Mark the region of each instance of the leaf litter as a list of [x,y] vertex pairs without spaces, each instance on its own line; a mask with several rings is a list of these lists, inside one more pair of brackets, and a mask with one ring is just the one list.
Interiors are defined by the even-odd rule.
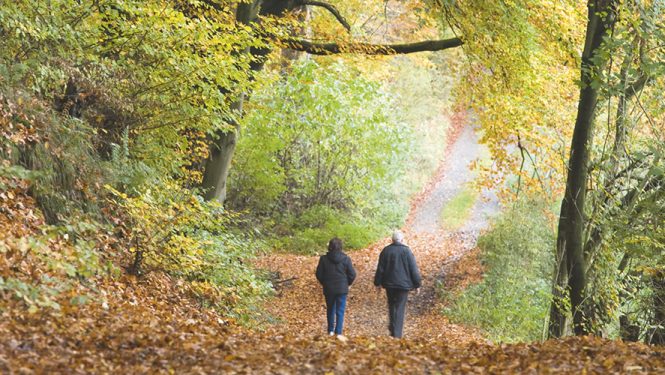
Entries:
[[[347,341],[325,335],[325,308],[321,289],[313,275],[318,258],[285,254],[268,255],[258,260],[255,266],[280,272],[281,279],[293,279],[280,285],[275,297],[266,302],[264,308],[277,318],[276,322],[260,329],[251,329],[216,311],[206,308],[188,292],[186,284],[160,272],[151,272],[140,278],[132,276],[100,277],[93,288],[79,285],[61,295],[58,309],[27,310],[25,303],[7,290],[0,288],[0,373],[15,374],[64,373],[271,373],[280,374],[303,373],[332,374],[401,373],[582,374],[628,373],[641,374],[665,372],[665,348],[591,337],[572,337],[540,343],[494,344],[484,339],[481,332],[473,328],[450,323],[441,313],[442,302],[436,292],[442,288],[455,292],[480,279],[482,270],[477,260],[477,250],[469,249],[467,240],[438,230],[434,233],[407,233],[408,243],[414,250],[424,277],[424,287],[419,295],[412,294],[409,301],[404,340],[387,337],[387,309],[384,294],[375,292],[371,281],[380,249],[388,242],[386,238],[367,248],[350,254],[360,276],[350,292],[345,330]],[[43,221],[25,185],[19,185],[0,196],[0,277],[27,280],[44,276],[48,273],[18,248],[22,238],[39,231]],[[86,304],[69,297],[95,293],[98,298]],[[55,250],[65,250],[62,243],[54,241],[49,244]]]

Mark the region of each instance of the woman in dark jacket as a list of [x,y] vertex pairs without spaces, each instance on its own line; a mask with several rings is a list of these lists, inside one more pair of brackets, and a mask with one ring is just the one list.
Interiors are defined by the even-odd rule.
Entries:
[[327,307],[327,313],[328,331],[330,335],[336,334],[341,336],[342,332],[346,300],[350,285],[352,284],[356,276],[351,260],[346,254],[342,252],[342,241],[338,238],[332,238],[329,243],[327,254],[320,257],[316,272],[316,276],[318,280],[322,285]]

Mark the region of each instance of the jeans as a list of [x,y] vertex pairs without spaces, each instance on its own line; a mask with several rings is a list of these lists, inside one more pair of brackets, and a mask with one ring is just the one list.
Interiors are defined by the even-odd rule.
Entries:
[[343,325],[347,294],[338,294],[336,295],[325,295],[325,297],[327,308],[327,314],[328,332],[333,332],[338,335],[342,334]]
[[403,333],[404,320],[405,316],[406,306],[409,290],[391,289],[386,289],[387,299],[388,299],[389,317],[389,329],[391,337],[401,338]]

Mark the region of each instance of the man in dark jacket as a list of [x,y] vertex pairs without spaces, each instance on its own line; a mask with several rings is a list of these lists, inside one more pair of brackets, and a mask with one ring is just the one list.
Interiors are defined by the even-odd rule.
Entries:
[[319,263],[316,270],[316,276],[318,281],[322,284],[327,308],[327,315],[328,331],[331,336],[334,334],[342,335],[343,324],[347,295],[349,291],[349,287],[353,282],[356,276],[351,260],[347,255],[342,252],[342,241],[338,238],[334,238],[329,242],[328,249],[328,253],[320,257]]
[[389,314],[389,329],[391,337],[401,338],[403,329],[406,306],[409,291],[414,290],[418,291],[421,285],[421,276],[411,249],[403,243],[404,236],[401,231],[394,231],[392,238],[392,244],[384,248],[380,254],[374,281],[375,286],[385,288],[388,300]]

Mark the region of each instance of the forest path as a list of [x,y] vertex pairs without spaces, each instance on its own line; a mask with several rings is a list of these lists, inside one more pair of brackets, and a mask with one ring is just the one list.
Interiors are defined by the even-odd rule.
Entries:
[[[191,290],[182,288],[181,281],[160,272],[150,272],[139,278],[128,275],[100,280],[101,291],[108,301],[72,306],[57,312],[28,313],[21,301],[0,290],[0,374],[83,374],[87,373],[174,374],[441,374],[546,374],[665,373],[665,348],[587,337],[550,340],[543,343],[493,344],[487,342],[474,330],[448,322],[435,295],[436,283],[444,272],[446,289],[458,289],[475,280],[480,270],[473,262],[475,251],[464,257],[474,245],[473,232],[487,223],[479,218],[485,210],[494,210],[491,201],[477,201],[466,223],[454,231],[427,225],[439,215],[417,215],[429,204],[446,205],[429,199],[439,191],[441,179],[455,180],[449,169],[457,164],[468,165],[467,160],[453,159],[455,147],[469,145],[468,129],[461,128],[460,137],[450,137],[448,160],[430,186],[414,202],[411,219],[405,226],[408,242],[413,249],[425,278],[423,290],[419,295],[411,295],[404,339],[397,340],[387,336],[385,295],[373,292],[372,279],[379,251],[389,241],[385,239],[366,249],[350,253],[360,275],[350,294],[346,329],[347,341],[331,337],[325,333],[325,309],[320,287],[313,276],[318,256],[277,255],[260,259],[258,265],[281,272],[283,279],[298,278],[279,284],[278,297],[268,300],[266,308],[281,320],[260,330],[228,322],[230,317],[200,306],[200,300],[191,298]],[[36,219],[33,213],[35,202],[23,194],[18,219],[4,222],[19,226]],[[439,196],[450,200],[458,191],[452,190]]]
[[[470,164],[479,157],[481,148],[472,125],[464,124],[451,131],[443,164],[430,184],[414,201],[404,230],[407,244],[412,248],[423,277],[423,286],[420,294],[411,293],[407,309],[405,338],[441,339],[451,343],[465,343],[483,341],[476,330],[450,323],[441,313],[441,304],[436,291],[445,276],[462,257],[475,247],[477,234],[487,226],[486,213],[496,212],[498,206],[495,199],[477,199],[469,219],[458,230],[443,229],[439,219],[442,208],[474,178]],[[314,276],[314,271],[318,262],[318,256],[301,256],[289,254],[273,254],[259,260],[257,266],[279,273],[282,280],[292,280],[279,285],[278,296],[268,303],[267,310],[283,322],[274,328],[278,331],[283,330],[304,335],[325,333],[325,303],[320,286]],[[385,238],[367,248],[349,253],[359,276],[351,289],[348,298],[344,332],[348,336],[384,336],[388,334],[387,311],[385,292],[377,293],[373,286],[373,278],[379,253],[389,242],[389,238]],[[466,277],[476,277],[479,272],[477,265],[474,271],[445,280],[446,289],[456,289],[467,282]]]

